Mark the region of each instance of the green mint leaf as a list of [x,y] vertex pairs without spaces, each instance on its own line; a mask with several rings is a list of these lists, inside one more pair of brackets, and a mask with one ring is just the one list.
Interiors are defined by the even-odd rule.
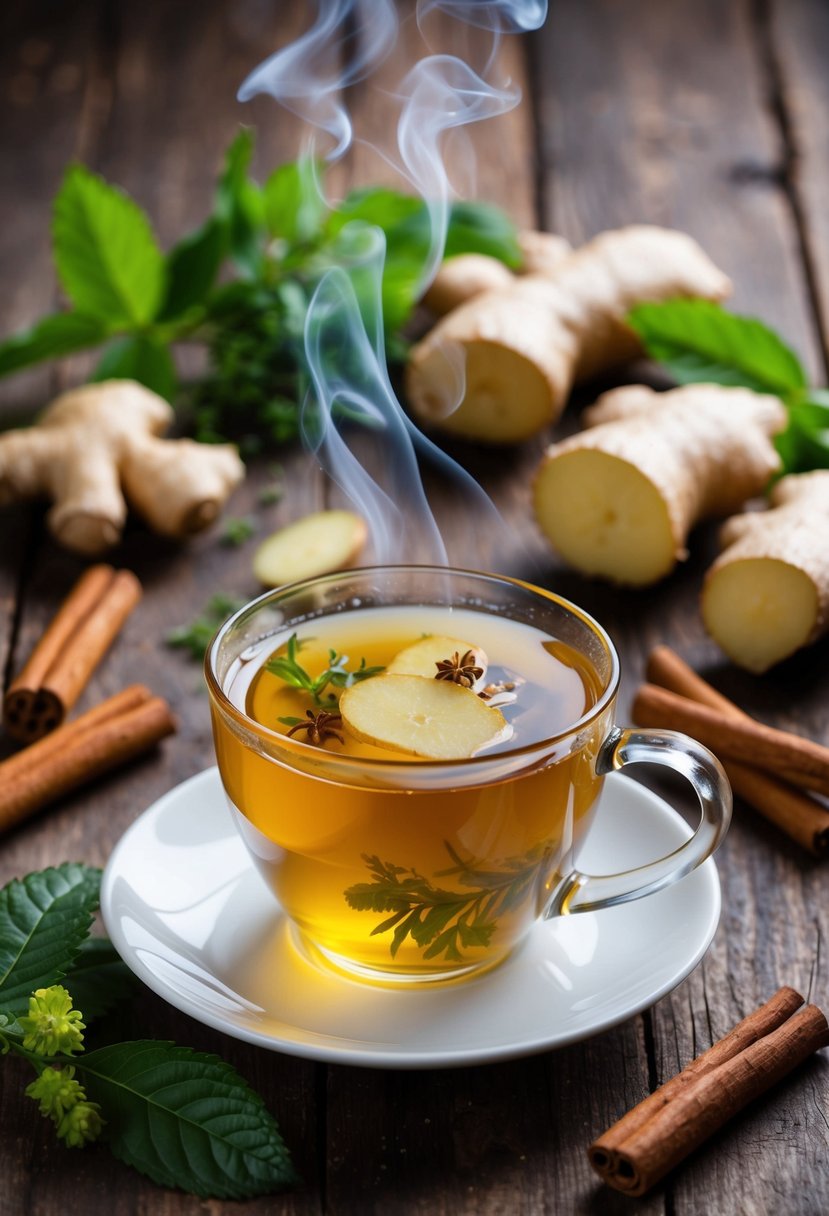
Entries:
[[806,387],[807,379],[797,355],[770,329],[758,320],[729,313],[716,304],[703,300],[678,299],[661,303],[639,304],[628,316],[629,323],[642,340],[648,355],[662,364],[678,383],[712,382],[730,386],[743,386],[757,391],[784,395]]
[[100,871],[80,864],[66,863],[60,866],[33,873],[20,880],[13,880],[0,891],[0,1009],[15,1016],[27,1012],[29,995],[37,988],[49,986],[64,978],[88,933],[99,898]]
[[496,258],[513,268],[519,268],[523,260],[514,223],[498,208],[490,204],[463,201],[453,204],[451,208],[444,252],[446,258],[463,253],[476,252]]
[[29,329],[13,335],[0,344],[0,375],[5,375],[48,359],[64,356],[100,343],[110,332],[108,324],[102,319],[71,312],[46,316]]
[[311,159],[305,158],[295,163],[286,163],[275,170],[267,180],[263,188],[264,213],[266,225],[271,236],[284,240],[291,244],[304,244],[312,241],[320,235],[327,208],[318,183],[318,166]]
[[169,350],[163,342],[148,334],[135,334],[117,340],[106,349],[91,378],[95,382],[113,379],[129,379],[137,381],[169,401],[174,400],[178,385],[176,370]]
[[261,1099],[233,1069],[217,1057],[167,1043],[142,1041],[112,1045],[79,1057],[75,1065],[92,1100],[99,1102],[107,1122],[104,1134],[114,1155],[163,1186],[176,1187],[204,1198],[240,1199],[274,1192],[297,1180],[276,1123]]
[[226,155],[224,168],[217,185],[215,204],[215,215],[227,234],[228,250],[238,269],[249,279],[257,278],[261,268],[263,256],[262,239],[264,231],[264,204],[261,190],[248,176],[254,145],[253,133],[248,129],[242,129],[232,143]]
[[139,987],[134,975],[122,960],[109,940],[102,937],[89,937],[83,943],[73,963],[68,969],[63,983],[72,996],[73,1006],[82,1011],[86,1023],[107,1012],[121,1001],[130,997]]
[[788,406],[789,421],[786,429],[775,437],[774,442],[783,463],[782,474],[805,472],[821,468],[829,468],[829,391],[814,389],[807,391],[798,398],[790,399]]
[[179,318],[190,310],[204,303],[214,284],[226,252],[227,231],[225,226],[214,216],[198,229],[178,242],[167,254],[167,289],[159,314],[159,320],[166,321]]
[[55,200],[52,231],[55,261],[58,275],[64,290],[78,311],[105,321],[111,327],[144,325],[155,317],[163,295],[165,274],[164,260],[145,214],[128,196],[82,166],[74,166],[68,170]]

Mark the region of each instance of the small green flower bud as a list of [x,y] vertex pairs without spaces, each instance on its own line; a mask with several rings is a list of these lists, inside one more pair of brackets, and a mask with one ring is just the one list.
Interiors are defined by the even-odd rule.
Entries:
[[51,1056],[61,1053],[69,1055],[82,1049],[84,1023],[80,1011],[72,1009],[72,999],[67,990],[59,984],[39,989],[29,999],[29,1015],[19,1019],[24,1034],[23,1047],[40,1055]]
[[74,1106],[87,1097],[83,1088],[74,1078],[75,1070],[71,1065],[64,1068],[46,1067],[36,1080],[25,1089],[26,1094],[39,1102],[40,1114],[51,1116],[57,1122]]
[[68,1147],[81,1147],[86,1143],[95,1139],[100,1135],[104,1122],[100,1116],[100,1104],[80,1100],[63,1117],[59,1122],[57,1132],[59,1138],[64,1139]]

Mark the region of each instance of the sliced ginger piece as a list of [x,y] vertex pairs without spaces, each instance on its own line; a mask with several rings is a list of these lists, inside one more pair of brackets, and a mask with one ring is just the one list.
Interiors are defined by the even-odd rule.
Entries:
[[488,663],[487,657],[482,648],[459,639],[441,635],[431,635],[421,639],[397,653],[385,669],[388,674],[415,675],[430,678],[436,678],[439,663],[446,660],[451,660],[455,654],[461,659],[471,651],[471,664],[481,669],[481,675],[470,685],[476,693],[483,685]]
[[693,383],[661,394],[637,384],[607,392],[583,415],[588,429],[549,447],[534,484],[534,509],[541,528],[568,563],[587,573],[638,587],[652,583],[671,572],[676,561],[685,558],[689,531],[700,519],[729,513],[763,490],[780,462],[771,437],[786,425],[787,414],[779,399],[738,388]]
[[702,598],[703,620],[710,635],[732,660],[749,671],[761,674],[809,642],[818,614],[818,597],[815,584],[805,572],[783,560],[770,557],[756,557],[736,560],[722,566],[708,578]]
[[666,504],[657,487],[635,465],[613,455],[598,450],[576,450],[563,455],[543,468],[536,482],[534,499],[536,516],[550,542],[566,562],[589,575],[599,575],[629,585],[648,585],[669,574],[676,560],[676,545]]
[[709,633],[734,662],[758,674],[829,632],[829,550],[826,539],[829,526],[829,469],[783,477],[772,489],[769,510],[748,512],[728,519],[719,533],[723,551],[706,576],[702,596],[702,616]]
[[510,738],[512,729],[498,709],[488,706],[472,690],[453,683],[414,675],[384,674],[355,685],[342,694],[339,707],[345,729],[356,738],[382,748],[432,759],[445,760],[470,758],[485,748]]
[[272,534],[258,547],[253,560],[253,571],[256,578],[266,587],[276,587],[346,568],[356,560],[367,539],[367,527],[363,517],[346,510],[329,510],[310,514]]

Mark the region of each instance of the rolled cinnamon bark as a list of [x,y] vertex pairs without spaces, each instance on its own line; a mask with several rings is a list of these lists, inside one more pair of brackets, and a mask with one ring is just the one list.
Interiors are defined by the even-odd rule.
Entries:
[[686,732],[716,752],[719,757],[753,764],[800,787],[829,795],[829,749],[805,738],[768,727],[744,715],[736,716],[690,700],[655,685],[644,684],[639,689],[633,705],[633,720],[644,726],[657,726]]
[[[642,1120],[633,1111],[588,1150],[590,1162],[606,1183],[632,1196],[642,1195],[706,1139],[755,1098],[765,1092],[817,1050],[829,1045],[829,1026],[822,1011],[812,1004],[746,1045],[715,1066],[694,1074],[685,1083],[673,1078],[673,1089],[666,1100],[655,1103],[660,1091],[645,1100],[651,1107]],[[787,1004],[780,992],[773,1000],[782,1010]],[[618,1129],[628,1119],[628,1133],[619,1135]],[[609,1141],[611,1147],[603,1154],[600,1145]]]
[[132,686],[101,704],[69,725],[60,728],[42,740],[0,764],[0,831],[6,830],[57,798],[146,751],[176,729],[175,720],[166,702],[141,686]]
[[3,720],[6,731],[18,742],[32,743],[60,725],[141,596],[141,585],[133,573],[102,564],[89,568],[77,582],[46,630],[23,669],[9,687],[3,701]]
[[[735,792],[799,845],[818,857],[825,857],[829,852],[829,809],[806,793],[758,769],[725,757],[722,762]],[[748,718],[747,714],[703,679],[667,646],[658,646],[649,655],[646,670],[647,678],[652,683],[735,717]]]

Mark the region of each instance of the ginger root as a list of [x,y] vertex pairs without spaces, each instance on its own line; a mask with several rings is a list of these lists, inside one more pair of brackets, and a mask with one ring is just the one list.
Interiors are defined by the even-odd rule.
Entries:
[[[484,254],[468,253],[454,256],[443,261],[422,300],[430,310],[442,316],[475,296],[489,290],[510,288],[517,278],[506,265],[496,258]],[[522,255],[521,274],[544,274],[552,272],[572,250],[570,244],[564,238],[545,232],[528,230],[518,234],[518,242]]]
[[97,555],[118,542],[126,517],[128,503],[158,533],[179,539],[206,527],[215,519],[228,496],[244,477],[244,467],[233,445],[206,445],[186,439],[159,439],[173,421],[173,411],[165,400],[134,381],[111,380],[74,389],[59,396],[45,411],[34,426],[0,435],[0,505],[21,499],[45,496],[54,500],[46,521],[59,543],[84,555]]
[[661,393],[637,384],[606,393],[583,415],[589,428],[549,448],[534,481],[534,513],[544,533],[565,561],[587,574],[634,586],[649,585],[667,575],[686,554],[685,544],[691,527],[701,519],[736,511],[746,500],[760,493],[781,463],[770,438],[787,424],[786,409],[776,397],[715,385],[694,384]]
[[641,354],[639,340],[624,320],[636,303],[688,296],[720,301],[729,293],[730,283],[690,236],[675,231],[643,225],[605,232],[543,272],[514,278],[511,284],[478,294],[442,318],[410,352],[406,381],[408,400],[415,415],[424,422],[461,437],[496,443],[523,441],[558,419],[574,383]]
[[702,614],[707,631],[734,662],[758,675],[829,631],[829,470],[786,476],[773,488],[769,510],[742,514],[725,521],[719,537],[724,550],[707,573],[702,594]]

